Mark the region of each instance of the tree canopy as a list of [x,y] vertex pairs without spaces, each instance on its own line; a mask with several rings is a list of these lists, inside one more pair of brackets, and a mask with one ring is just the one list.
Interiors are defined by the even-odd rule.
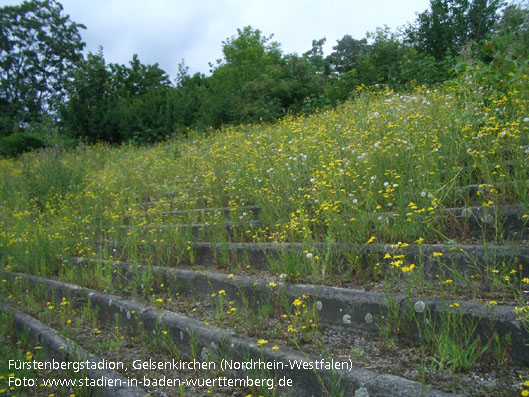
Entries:
[[4,134],[10,132],[22,122],[33,122],[46,112],[53,112],[64,99],[65,87],[69,72],[82,57],[82,51],[84,47],[79,30],[85,26],[71,21],[67,15],[63,15],[63,6],[55,0],[30,0],[16,6],[7,6],[0,9],[0,69],[1,127]]
[[189,128],[219,128],[226,124],[271,122],[289,113],[310,112],[324,106],[333,106],[354,96],[359,85],[385,86],[394,89],[404,89],[412,84],[438,84],[450,78],[464,57],[495,65],[496,70],[505,70],[511,59],[513,72],[519,59],[526,61],[529,54],[529,10],[521,5],[504,6],[502,0],[431,0],[429,9],[417,15],[417,19],[403,30],[392,31],[386,26],[357,39],[347,33],[335,43],[329,56],[324,54],[325,38],[312,40],[311,48],[302,54],[284,54],[279,43],[252,26],[243,27],[222,42],[222,58],[211,64],[210,76],[199,73],[190,76],[183,60],[174,81],[156,64],[145,66],[135,54],[127,65],[106,63],[102,50],[84,55],[80,31],[84,26],[71,21],[57,0],[28,0],[20,5],[0,8],[0,134],[8,135],[15,129],[24,129],[44,116],[54,119],[54,127],[67,136],[92,142],[102,141],[148,143],[160,140],[171,134],[186,133]]

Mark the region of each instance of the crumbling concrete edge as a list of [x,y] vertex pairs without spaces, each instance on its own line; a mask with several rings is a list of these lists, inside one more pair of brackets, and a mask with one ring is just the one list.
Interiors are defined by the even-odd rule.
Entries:
[[[49,360],[54,359],[62,361],[88,361],[94,363],[102,363],[102,359],[90,353],[69,339],[58,335],[57,331],[51,328],[32,317],[16,309],[5,303],[0,303],[0,312],[8,313],[13,316],[16,330],[20,331],[25,330],[29,332],[30,340],[35,344],[41,346],[45,356]],[[145,397],[149,394],[137,387],[127,386],[127,380],[115,371],[107,369],[102,370],[98,369],[88,369],[85,376],[91,379],[99,379],[103,377],[109,379],[114,379],[113,383],[120,383],[120,386],[112,386],[104,385],[99,387],[93,388],[91,395],[99,397]]]
[[[206,298],[222,289],[230,298],[237,300],[239,294],[244,294],[245,298],[258,301],[271,302],[274,294],[282,293],[290,302],[302,296],[308,296],[317,307],[319,314],[319,322],[324,325],[346,329],[353,329],[376,335],[381,321],[388,314],[390,304],[397,308],[404,319],[411,313],[422,325],[426,315],[440,319],[447,315],[456,313],[461,315],[464,320],[477,325],[477,333],[483,338],[489,338],[492,327],[502,337],[510,334],[512,342],[512,359],[515,364],[529,365],[529,336],[518,319],[513,305],[490,305],[476,301],[453,301],[440,298],[421,296],[411,297],[405,294],[360,290],[319,285],[300,284],[278,281],[274,278],[265,279],[256,277],[223,274],[204,270],[200,271],[154,266],[136,265],[131,263],[79,258],[70,258],[73,263],[79,265],[91,263],[109,264],[124,278],[131,278],[136,271],[151,271],[158,281],[167,286],[178,284],[184,294]],[[404,336],[412,340],[419,337],[417,328],[413,326]],[[274,282],[275,287],[271,287],[269,283]]]
[[[320,361],[321,357],[312,356],[287,347],[282,347],[276,350],[267,344],[264,345],[254,338],[246,338],[227,330],[198,321],[176,313],[160,309],[113,295],[107,294],[73,285],[22,273],[2,271],[3,275],[17,282],[16,278],[24,279],[33,284],[45,285],[47,290],[57,298],[59,293],[63,296],[87,297],[98,309],[98,315],[101,320],[114,324],[117,316],[121,326],[133,331],[141,322],[148,332],[154,335],[164,331],[171,335],[174,342],[185,356],[190,357],[191,351],[191,343],[195,343],[195,349],[204,361],[213,357],[230,359],[241,362],[250,360],[283,363],[276,368],[279,377],[291,378],[295,387],[281,390],[290,395],[299,396],[321,395],[326,392],[325,385],[331,383],[335,384],[338,378],[349,394],[353,396],[355,391],[364,388],[370,397],[391,395],[397,397],[416,395],[425,395],[434,397],[455,396],[410,380],[353,366],[349,369],[326,370],[300,369],[291,365],[294,361],[298,363],[304,362],[315,363]],[[239,371],[236,376],[248,375]]]

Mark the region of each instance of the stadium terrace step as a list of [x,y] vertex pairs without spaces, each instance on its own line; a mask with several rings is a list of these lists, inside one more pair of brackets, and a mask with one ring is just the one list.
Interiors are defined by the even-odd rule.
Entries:
[[[198,219],[205,220],[213,218],[217,216],[221,216],[227,219],[230,219],[235,216],[240,219],[258,220],[259,212],[259,207],[255,206],[243,206],[239,207],[204,208],[200,208],[183,210],[155,211],[148,210],[145,214],[146,218],[158,217],[176,219],[180,218],[189,220],[190,219]],[[123,219],[130,222],[131,216],[126,214]]]
[[520,205],[501,205],[499,206],[486,206],[462,208],[452,208],[440,211],[438,215],[447,217],[453,221],[450,226],[452,230],[447,230],[446,233],[451,231],[456,235],[460,234],[469,235],[478,239],[485,237],[488,241],[496,236],[504,240],[515,241],[529,238],[529,207]]
[[[447,237],[458,240],[471,238],[480,241],[495,241],[499,240],[506,241],[519,241],[529,238],[529,205],[500,205],[496,206],[485,203],[487,205],[469,207],[449,208],[435,210],[434,214],[437,219],[445,221],[445,228],[440,232]],[[391,220],[395,218],[398,214],[394,212],[385,212],[387,213],[370,214],[373,218],[382,216],[384,221],[391,225]]]
[[110,230],[137,231],[138,231],[142,234],[151,233],[163,233],[169,231],[175,231],[182,230],[186,232],[190,232],[190,238],[196,240],[203,236],[206,238],[220,229],[227,234],[230,239],[234,238],[236,233],[240,234],[262,226],[261,222],[257,220],[258,221],[238,222],[231,222],[207,223],[185,224],[176,224],[170,225],[164,224],[152,225],[132,226],[104,227],[101,229],[97,229],[104,233]]
[[[318,285],[298,284],[282,281],[276,277],[251,277],[225,274],[207,271],[199,271],[153,266],[140,266],[126,262],[94,261],[81,258],[72,258],[72,262],[77,265],[87,265],[98,263],[109,265],[119,272],[113,273],[116,277],[120,277],[125,285],[141,272],[147,272],[155,277],[156,281],[155,285],[177,285],[179,292],[195,297],[210,298],[211,294],[223,289],[230,299],[240,300],[242,295],[250,304],[257,305],[261,302],[279,302],[279,294],[283,294],[289,303],[303,296],[308,296],[310,302],[315,304],[318,311],[318,319],[321,324],[338,328],[359,330],[375,336],[390,311],[389,304],[398,308],[398,316],[403,319],[409,318],[410,313],[417,312],[416,316],[424,316],[424,311],[438,320],[450,313],[454,313],[453,302],[440,298],[419,296],[413,297],[403,294],[386,293]],[[492,328],[502,337],[510,333],[512,344],[512,359],[515,364],[529,365],[529,352],[528,335],[519,322],[514,305],[498,305],[492,306],[476,301],[466,301],[458,299],[457,313],[462,315],[466,322],[478,324],[476,334],[483,340],[489,339]],[[402,330],[403,336],[415,341],[419,340],[418,328],[411,322]],[[277,283],[276,288],[271,288],[269,283]],[[418,307],[423,309],[419,314]]]
[[[324,368],[315,370],[316,363],[332,363],[332,359],[303,353],[288,347],[273,348],[261,340],[243,337],[221,328],[203,323],[179,314],[122,298],[118,296],[107,294],[73,285],[28,275],[3,271],[3,275],[13,281],[18,277],[28,281],[32,285],[44,285],[51,296],[78,297],[88,299],[97,310],[98,318],[113,325],[118,321],[120,327],[124,327],[132,333],[136,330],[140,321],[149,331],[156,335],[162,329],[169,334],[181,353],[187,357],[193,357],[193,351],[199,352],[200,357],[204,362],[217,359],[234,360],[238,362],[273,362],[273,367],[268,370],[279,379],[284,377],[292,380],[293,386],[283,391],[295,396],[324,395],[332,388],[339,388],[348,395],[391,396],[427,395],[432,396],[453,396],[454,394],[445,393],[406,379],[391,375],[383,374],[353,366],[352,360],[341,362],[331,370]],[[238,377],[246,377],[248,373],[236,368],[235,373]],[[345,363],[348,369],[343,369]]]
[[485,197],[489,194],[495,194],[499,193],[506,194],[513,191],[529,191],[529,180],[521,180],[519,181],[510,181],[503,183],[485,184],[487,183],[469,185],[456,188],[456,194],[457,202],[461,203],[465,201],[474,202],[479,200],[486,201]]
[[192,246],[195,252],[195,264],[206,266],[215,266],[224,253],[228,252],[232,263],[251,264],[253,268],[262,269],[268,269],[271,261],[281,260],[284,255],[297,255],[302,259],[304,251],[311,250],[311,254],[330,252],[334,254],[337,262],[351,263],[351,258],[365,266],[372,266],[377,263],[385,264],[389,267],[392,258],[387,256],[403,255],[403,267],[407,264],[414,264],[422,267],[426,279],[435,280],[440,274],[446,278],[455,272],[468,275],[485,273],[502,266],[512,267],[518,272],[520,266],[524,266],[521,273],[524,277],[529,277],[529,247],[516,246],[476,245],[420,244],[337,244],[336,245],[292,243],[220,243],[195,242]]
[[[398,267],[412,265],[422,269],[423,276],[426,280],[447,279],[459,279],[463,276],[486,275],[500,270],[524,277],[529,277],[529,247],[514,245],[460,245],[438,244],[334,244],[330,245],[321,243],[312,244],[300,243],[221,243],[195,242],[190,245],[193,251],[192,265],[198,265],[208,267],[221,267],[227,265],[245,267],[250,264],[253,269],[268,270],[274,267],[281,268],[281,262],[289,258],[300,261],[313,259],[304,259],[309,253],[312,258],[318,254],[323,257],[332,255],[334,267],[341,268],[359,266],[365,269],[377,265],[382,270],[391,268],[396,256],[400,262]],[[128,244],[118,241],[99,241],[93,243],[97,253],[112,252],[114,257],[127,260],[123,250]],[[136,254],[141,258],[143,246],[148,252],[149,257],[152,261],[157,262],[157,251],[162,243],[138,242],[135,247]]]
[[[27,330],[31,342],[42,347],[46,359],[49,361],[53,359],[63,362],[72,361],[87,361],[96,365],[103,361],[72,341],[57,334],[57,331],[51,328],[30,316],[5,304],[0,303],[0,311],[11,314],[14,319],[14,325],[18,335]],[[148,397],[147,393],[137,387],[127,386],[127,380],[115,371],[107,369],[93,369],[89,368],[82,376],[94,380],[99,380],[104,378],[110,381],[101,382],[101,386],[91,390],[91,396],[100,397]]]

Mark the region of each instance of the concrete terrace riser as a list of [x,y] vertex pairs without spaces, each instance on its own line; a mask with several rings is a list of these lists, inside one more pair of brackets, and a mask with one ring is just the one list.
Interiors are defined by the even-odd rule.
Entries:
[[[403,336],[413,341],[419,341],[419,333],[414,320],[406,324],[406,320],[411,313],[421,325],[428,310],[433,321],[439,321],[450,312],[461,314],[464,321],[478,324],[476,334],[485,342],[491,335],[491,324],[501,337],[510,334],[512,339],[512,359],[515,364],[529,365],[529,336],[517,319],[513,306],[501,306],[489,307],[479,302],[465,302],[458,300],[459,308],[453,309],[448,306],[452,303],[438,298],[416,297],[410,298],[403,294],[393,294],[314,285],[306,285],[283,282],[272,288],[267,280],[208,272],[201,272],[152,266],[147,267],[124,263],[119,264],[103,261],[117,269],[126,282],[138,272],[149,271],[156,277],[158,284],[177,285],[182,293],[209,299],[212,294],[224,289],[230,299],[238,300],[238,294],[243,294],[251,303],[266,302],[277,302],[279,295],[283,293],[289,303],[304,295],[308,296],[318,309],[318,317],[321,324],[345,329],[358,330],[374,335],[378,334],[378,326],[383,323],[388,313],[388,302],[395,305],[406,329],[402,330]],[[416,313],[415,304],[420,301],[425,303],[425,313]],[[74,257],[74,263],[81,264],[95,263]]]
[[[44,355],[48,361],[54,359],[58,361],[89,361],[95,363],[101,362],[101,359],[91,354],[70,340],[57,335],[56,331],[28,315],[10,307],[5,304],[0,304],[0,311],[12,314],[14,318],[15,329],[18,335],[27,330],[32,343],[43,348]],[[98,397],[143,397],[148,395],[140,388],[123,386],[127,383],[126,379],[114,371],[110,370],[102,370],[88,369],[86,375],[88,378],[97,380],[103,377],[109,379],[115,380],[115,382],[121,381],[122,386],[95,387],[91,392],[91,396]]]
[[[391,259],[384,259],[384,255],[405,255],[406,264],[413,264],[418,268],[422,265],[423,276],[426,280],[449,279],[458,279],[464,276],[490,273],[491,269],[502,268],[504,263],[506,268],[515,270],[517,274],[521,273],[521,277],[529,277],[529,247],[517,246],[474,245],[410,244],[405,247],[388,244],[372,244],[368,245],[352,244],[337,244],[329,246],[322,244],[284,243],[220,243],[196,242],[191,245],[194,254],[192,264],[208,267],[221,267],[227,265],[244,267],[250,264],[253,269],[269,270],[273,263],[280,264],[286,257],[298,261],[308,261],[303,252],[309,249],[314,256],[318,253],[322,256],[327,253],[333,255],[333,268],[338,271],[360,265],[364,270],[379,263],[384,271],[390,268]],[[112,252],[113,256],[126,259],[123,251],[126,243],[113,241],[95,242],[96,253]],[[159,260],[157,250],[162,244],[140,243],[135,246],[140,257],[143,249],[147,249],[150,260],[155,263]],[[165,246],[165,257],[171,251],[170,247]],[[435,252],[442,253],[442,256],[434,256]]]
[[[252,220],[257,220],[259,216],[259,207],[255,206],[243,206],[236,208],[229,207],[215,208],[200,208],[188,210],[153,211],[147,210],[144,215],[149,218],[150,217],[161,216],[167,218],[171,218],[176,219],[180,218],[185,219],[205,219],[215,217],[216,214],[220,214],[224,218],[229,219],[236,214],[237,216],[241,216],[246,213],[245,218]],[[131,217],[127,215],[123,218],[128,221]]]
[[[348,245],[338,244],[329,248],[336,256],[335,263],[343,263],[342,267],[351,263],[349,258],[353,258],[364,266],[372,266],[376,263],[386,264],[390,261],[383,259],[386,253],[395,254],[403,254],[408,264],[422,265],[425,279],[435,280],[437,275],[444,276],[449,279],[454,276],[453,269],[463,274],[471,275],[486,271],[487,266],[498,265],[504,262],[508,265],[516,263],[513,267],[518,269],[519,264],[523,266],[522,277],[529,277],[529,248],[517,246],[484,246],[464,245],[460,246],[444,245],[411,244],[406,247],[393,248],[390,244]],[[297,255],[299,260],[308,260],[303,258],[303,250],[313,249],[313,254],[325,252],[326,247],[322,244],[309,245],[297,243],[272,244],[230,243],[225,244],[205,243],[194,243],[192,247],[195,252],[195,264],[209,266],[220,264],[220,259],[223,252],[230,257],[231,263],[248,264],[257,269],[268,269],[270,260],[275,261],[280,261],[283,255]],[[439,257],[434,257],[434,252],[444,253]]]
[[[192,338],[196,340],[201,360],[208,360],[211,354],[239,361],[264,360],[284,364],[284,368],[277,368],[278,377],[285,376],[293,380],[294,387],[284,390],[288,395],[301,396],[317,396],[324,395],[325,391],[321,384],[330,381],[331,377],[329,371],[323,370],[319,371],[289,368],[288,363],[293,360],[319,362],[319,357],[309,356],[288,348],[283,347],[276,351],[268,347],[257,347],[257,340],[244,338],[214,326],[207,326],[197,321],[172,312],[156,309],[152,307],[115,296],[84,289],[73,285],[16,273],[2,272],[14,282],[16,276],[24,278],[32,284],[45,286],[50,293],[56,296],[79,297],[89,299],[94,306],[98,308],[98,315],[101,320],[114,325],[117,314],[121,326],[133,331],[140,320],[149,332],[156,333],[163,329],[169,332],[180,351],[190,358]],[[405,396],[426,394],[430,396],[447,396],[452,394],[437,391],[414,382],[390,375],[379,374],[371,371],[353,367],[351,371],[336,369],[333,376],[339,376],[349,395],[353,395],[355,390],[364,387],[371,396]],[[246,376],[238,371],[237,376]]]
[[[198,241],[201,239],[207,239],[215,236],[215,233],[220,233],[231,240],[238,236],[245,235],[247,230],[254,230],[262,226],[261,221],[252,221],[248,222],[225,222],[214,224],[176,224],[172,225],[166,224],[153,225],[135,226],[124,226],[114,227],[113,229],[121,230],[125,232],[135,231],[140,235],[147,235],[154,231],[157,233],[173,233],[182,232],[191,239]],[[112,227],[104,227],[95,229],[99,234],[104,236]]]

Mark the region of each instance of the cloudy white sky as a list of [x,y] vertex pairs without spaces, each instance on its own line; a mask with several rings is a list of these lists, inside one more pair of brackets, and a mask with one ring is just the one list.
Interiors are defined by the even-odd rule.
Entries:
[[[262,31],[264,35],[274,35],[273,39],[279,42],[284,53],[302,53],[309,50],[313,39],[328,38],[324,48],[326,56],[330,53],[334,44],[346,34],[358,39],[363,38],[367,32],[386,25],[393,30],[415,20],[416,14],[429,8],[429,0],[202,0],[58,0],[64,7],[64,11],[73,21],[84,24],[87,28],[81,32],[87,51],[96,52],[99,45],[103,47],[106,62],[128,63],[134,53],[138,54],[141,62],[148,64],[158,63],[172,78],[176,77],[179,62],[184,59],[190,73],[200,72],[208,74],[208,63],[222,57],[222,42],[237,33],[237,29],[249,25]],[[0,6],[22,4],[21,0],[0,0]]]

